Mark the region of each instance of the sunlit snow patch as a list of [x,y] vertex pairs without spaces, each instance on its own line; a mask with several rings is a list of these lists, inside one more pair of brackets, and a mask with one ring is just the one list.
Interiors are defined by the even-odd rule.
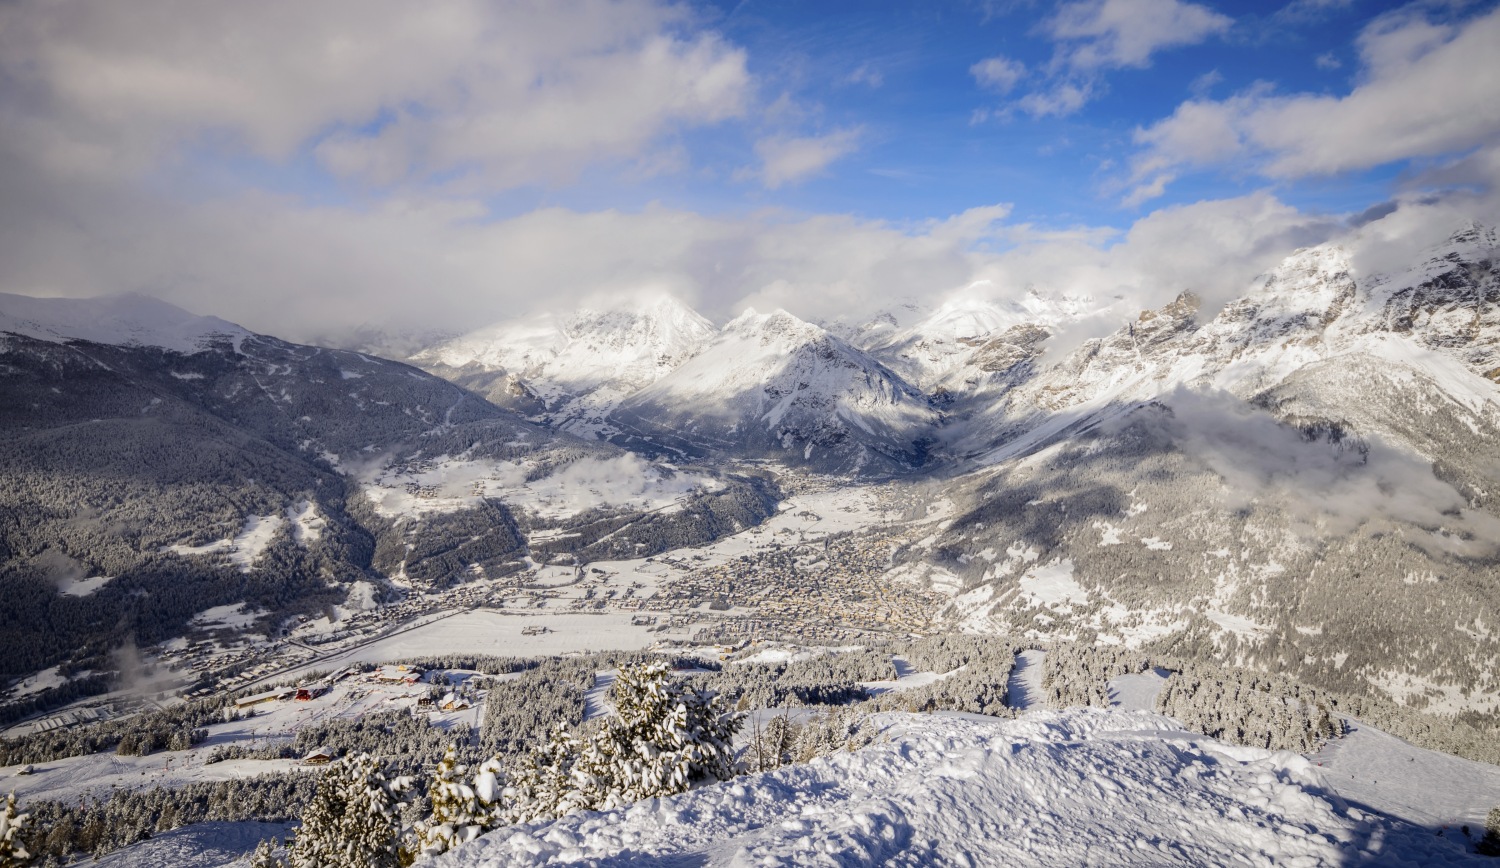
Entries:
[[1460,850],[1426,831],[1395,824],[1342,803],[1308,760],[1293,754],[1232,746],[1186,732],[1172,720],[1151,713],[1092,710],[1034,712],[1017,721],[902,714],[881,716],[886,743],[607,812],[583,812],[550,823],[499,829],[433,861],[434,867],[490,868],[555,864],[756,865],[1267,865],[1430,864],[1464,858]]
[[211,608],[203,611],[194,616],[192,623],[199,627],[223,627],[241,629],[252,625],[257,617],[263,613],[250,607],[246,604],[231,604]]
[[239,566],[243,572],[248,572],[264,552],[286,519],[279,515],[255,516],[251,515],[246,521],[240,534],[233,538],[220,540],[201,545],[176,544],[166,547],[162,550],[185,556],[203,556],[227,553],[231,562]]
[[291,530],[295,542],[304,547],[319,540],[327,522],[319,513],[316,504],[308,500],[302,500],[287,508],[287,519],[292,523]]
[[549,518],[563,518],[600,506],[627,507],[644,510],[669,509],[693,492],[719,490],[721,483],[709,476],[662,468],[629,453],[611,458],[582,457],[541,478],[527,480],[537,467],[527,462],[471,461],[447,456],[406,466],[377,468],[364,474],[365,490],[379,513],[387,517],[414,516],[426,513],[455,511],[475,506],[482,498],[497,498]]

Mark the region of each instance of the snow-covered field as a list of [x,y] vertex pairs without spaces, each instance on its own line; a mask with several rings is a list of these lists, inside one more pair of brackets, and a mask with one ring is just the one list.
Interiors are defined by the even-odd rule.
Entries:
[[393,517],[452,511],[474,506],[483,498],[499,498],[547,518],[566,518],[589,509],[604,506],[623,506],[643,510],[666,510],[695,490],[715,490],[722,484],[708,475],[683,472],[648,462],[632,454],[609,458],[583,457],[547,475],[532,479],[537,468],[531,463],[471,459],[443,456],[412,467],[371,467],[360,476],[367,495],[382,516]]
[[499,830],[433,862],[435,867],[494,868],[531,865],[975,865],[1018,866],[1140,865],[1438,865],[1483,862],[1425,829],[1382,818],[1339,799],[1318,767],[1300,756],[1231,746],[1186,732],[1168,718],[1139,711],[1037,711],[1016,722],[926,715],[882,715],[888,743],[609,812],[579,814],[547,824]]
[[[631,624],[631,615],[620,613],[603,614],[528,612],[508,613],[487,608],[450,616],[318,661],[310,666],[287,672],[284,677],[295,677],[306,668],[331,670],[359,662],[377,663],[430,655],[471,654],[506,656],[546,656],[578,651],[629,650],[647,647],[661,637]],[[526,635],[527,628],[545,628],[545,632]]]
[[166,866],[181,866],[185,868],[225,868],[232,865],[245,866],[248,861],[244,855],[262,840],[287,838],[293,826],[289,824],[249,822],[210,822],[186,827],[162,833],[137,845],[108,855],[93,864],[101,868],[162,868]]

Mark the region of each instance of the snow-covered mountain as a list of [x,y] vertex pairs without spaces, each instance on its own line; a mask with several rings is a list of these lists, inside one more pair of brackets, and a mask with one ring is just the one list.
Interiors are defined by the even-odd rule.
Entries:
[[[559,554],[607,546],[650,555],[669,539],[689,539],[754,525],[775,506],[774,487],[708,470],[657,465],[612,445],[536,425],[455,384],[399,362],[355,352],[293,344],[143,298],[92,300],[24,299],[0,298],[0,557],[0,583],[13,607],[0,622],[0,639],[15,651],[0,661],[0,678],[72,660],[94,668],[127,638],[149,645],[182,634],[199,611],[246,602],[270,616],[258,629],[356,597],[383,597],[393,583],[421,590],[444,587],[472,576],[502,576],[528,568],[531,529],[581,528],[538,544]],[[637,520],[629,530],[599,521],[604,516]],[[152,600],[149,612],[137,612],[143,592]]]
[[1032,359],[992,375],[986,404],[969,403],[946,433],[973,468],[945,488],[961,508],[926,556],[965,578],[949,615],[975,629],[1108,637],[1110,641],[1193,649],[1345,690],[1377,690],[1442,713],[1500,714],[1500,645],[1488,625],[1500,621],[1500,467],[1500,356],[1500,250],[1493,230],[1469,226],[1401,272],[1363,276],[1336,244],[1299,251],[1205,323],[1189,294],[1048,365]]
[[1159,310],[1143,312],[1137,320],[1109,336],[1089,341],[1050,369],[1039,371],[1008,398],[1015,412],[1059,412],[1114,402],[1146,400],[1184,385],[1200,389],[1220,389],[1248,399],[1276,385],[1306,366],[1344,356],[1364,355],[1388,360],[1391,364],[1431,372],[1456,396],[1492,396],[1491,386],[1500,379],[1500,278],[1494,269],[1500,245],[1493,227],[1468,226],[1429,252],[1410,268],[1390,274],[1357,275],[1348,252],[1336,243],[1298,251],[1206,323],[1199,323],[1197,299],[1187,294]]
[[236,345],[252,334],[239,326],[213,316],[197,316],[173,305],[142,295],[126,295],[84,299],[64,298],[40,298],[0,293],[0,334],[8,333],[49,341],[77,340],[114,345],[159,347],[182,353],[191,353],[224,342]]
[[901,470],[921,466],[927,459],[928,438],[939,418],[924,395],[866,352],[782,310],[761,314],[751,309],[730,322],[707,348],[677,369],[623,401],[609,418],[620,444],[690,456],[708,454],[777,457],[799,464],[853,473]]
[[970,369],[984,366],[987,360],[986,347],[1013,329],[1039,329],[1047,332],[1094,310],[1096,304],[1091,297],[1048,296],[1031,289],[1018,299],[996,300],[990,297],[993,289],[987,281],[974,284],[904,327],[896,326],[894,317],[889,328],[880,327],[886,321],[876,321],[851,340],[924,390],[965,391],[972,386]]
[[605,309],[583,309],[566,316],[546,313],[522,320],[496,323],[420,351],[410,357],[410,362],[480,392],[502,406],[509,406],[561,429],[587,436],[600,434],[605,416],[625,397],[653,383],[696,355],[717,333],[713,324],[668,294]]

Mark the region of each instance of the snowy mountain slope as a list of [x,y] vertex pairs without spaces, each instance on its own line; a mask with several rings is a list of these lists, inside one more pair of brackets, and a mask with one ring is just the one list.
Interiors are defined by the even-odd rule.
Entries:
[[565,317],[546,313],[526,320],[494,324],[413,354],[411,362],[485,394],[496,402],[536,415],[558,428],[582,434],[598,433],[604,416],[623,398],[659,379],[699,352],[716,333],[714,325],[669,295],[664,295],[612,309],[583,309]]
[[1249,399],[1310,364],[1347,354],[1363,354],[1426,370],[1449,388],[1493,402],[1500,393],[1475,384],[1456,370],[1450,359],[1475,376],[1500,382],[1500,278],[1494,271],[1500,248],[1494,229],[1468,227],[1427,253],[1417,265],[1399,273],[1358,276],[1346,251],[1332,244],[1297,252],[1208,322],[1199,324],[1196,299],[1186,295],[1159,310],[1143,312],[1138,320],[1108,337],[1089,341],[1055,366],[1038,372],[1009,395],[1006,412],[1055,412],[1115,402],[1148,400],[1182,385],[1224,390]]
[[749,310],[728,324],[707,348],[670,374],[626,399],[608,419],[619,432],[614,442],[689,455],[716,454],[771,456],[824,469],[848,472],[885,472],[919,466],[927,459],[925,441],[939,417],[922,394],[875,359],[820,328],[782,311],[764,314]]
[[128,295],[87,299],[40,298],[0,293],[0,335],[11,333],[52,342],[79,340],[111,345],[152,346],[188,354],[221,342],[237,343],[252,334],[238,325],[210,316],[196,316],[175,306],[146,296]]
[[[703,541],[734,527],[753,526],[774,507],[774,487],[716,473],[656,466],[606,443],[583,440],[527,422],[465,389],[404,364],[348,351],[298,345],[238,329],[233,340],[215,338],[189,352],[148,345],[58,341],[54,328],[47,339],[11,334],[0,341],[0,568],[0,587],[10,604],[0,615],[0,639],[19,649],[0,665],[0,678],[26,674],[72,658],[102,669],[105,656],[128,639],[147,645],[184,633],[200,610],[243,603],[270,616],[258,630],[291,616],[341,603],[352,588],[382,587],[389,579],[439,589],[480,571],[501,574],[526,568],[530,529],[587,520],[597,526],[548,543],[552,551],[591,544],[635,518],[651,517],[615,534],[614,544],[652,553],[667,540]],[[114,577],[89,595],[66,595],[61,590],[104,576]],[[79,321],[110,323],[119,305],[104,303],[97,318],[79,314]],[[197,321],[168,305],[164,321]]]
[[896,714],[884,718],[890,742],[606,813],[583,813],[547,824],[498,830],[435,860],[434,865],[473,868],[553,864],[836,865],[856,864],[1021,866],[1242,864],[1330,866],[1357,864],[1407,865],[1484,864],[1452,841],[1343,803],[1311,763],[1299,756],[1231,746],[1185,732],[1168,718],[1140,712],[1080,710],[1033,713],[1017,721]]
[[986,365],[985,350],[990,342],[1014,329],[1050,330],[1077,317],[1096,306],[1091,298],[1051,297],[1032,290],[1018,300],[995,301],[988,298],[988,281],[969,287],[964,294],[948,300],[905,328],[869,329],[852,341],[924,390],[966,391],[970,381],[969,369]]
[[1494,498],[1500,487],[1500,388],[1490,376],[1500,335],[1493,232],[1466,229],[1402,274],[1358,278],[1344,252],[1331,246],[1300,252],[1202,326],[1187,295],[1108,337],[1089,342],[1052,368],[1026,363],[1004,383],[998,400],[953,432],[973,445],[981,470],[954,481],[958,515],[925,556],[965,582],[948,615],[976,629],[1087,637],[1225,658],[1339,690],[1380,693],[1439,714],[1500,715],[1500,643],[1488,625],[1500,619],[1500,506]]

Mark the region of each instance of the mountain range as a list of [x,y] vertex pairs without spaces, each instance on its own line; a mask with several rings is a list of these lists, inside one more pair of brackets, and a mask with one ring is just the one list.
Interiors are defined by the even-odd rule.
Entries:
[[[1495,229],[1471,223],[1398,271],[1364,275],[1337,243],[1296,251],[1218,311],[1189,292],[1065,353],[1050,348],[1059,332],[1098,307],[1092,299],[1031,292],[1012,302],[979,285],[939,306],[908,303],[856,322],[807,322],[786,311],[747,311],[719,327],[669,296],[504,322],[428,343],[395,361],[360,352],[292,344],[143,298],[62,301],[0,296],[4,497],[0,580],[25,590],[5,637],[30,637],[38,618],[60,635],[13,672],[98,657],[110,643],[160,641],[206,602],[252,601],[268,622],[309,607],[345,605],[353,587],[371,601],[521,568],[539,554],[589,560],[662,551],[745,529],[773,512],[782,481],[820,474],[840,485],[893,485],[943,523],[898,548],[891,570],[949,594],[942,617],[966,629],[1125,643],[1289,672],[1330,688],[1379,691],[1415,707],[1492,721],[1500,712],[1500,461],[1500,282]],[[192,601],[156,591],[186,563],[195,570]],[[567,527],[566,547],[533,546],[533,535]],[[70,583],[114,576],[88,595],[69,595]]]

